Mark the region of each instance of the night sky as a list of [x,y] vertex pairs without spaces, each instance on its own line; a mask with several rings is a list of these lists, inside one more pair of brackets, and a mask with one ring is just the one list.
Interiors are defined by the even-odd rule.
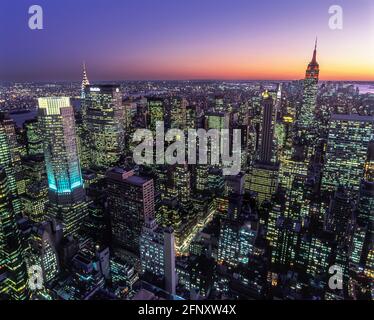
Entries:
[[[87,63],[89,79],[93,80],[188,79],[301,79],[304,75],[305,69],[312,56],[315,38],[319,39],[318,56],[322,80],[374,80],[374,0],[316,0],[310,1],[288,0],[55,0],[0,0],[0,80],[32,81],[63,80],[81,80],[81,66],[83,59]],[[28,8],[34,4],[41,5],[44,11],[44,30],[33,31],[28,28]],[[328,25],[329,16],[328,7],[334,4],[342,5],[344,12],[344,30],[331,30]]]

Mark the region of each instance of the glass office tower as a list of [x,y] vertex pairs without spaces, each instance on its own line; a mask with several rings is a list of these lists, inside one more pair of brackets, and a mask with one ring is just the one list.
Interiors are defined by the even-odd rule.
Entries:
[[54,218],[62,222],[65,235],[76,234],[82,221],[86,215],[87,204],[85,200],[85,192],[83,186],[83,182],[77,148],[76,137],[74,113],[69,98],[61,97],[57,98],[40,98],[38,114],[42,133],[44,141],[44,153],[48,180],[49,194],[49,215]]

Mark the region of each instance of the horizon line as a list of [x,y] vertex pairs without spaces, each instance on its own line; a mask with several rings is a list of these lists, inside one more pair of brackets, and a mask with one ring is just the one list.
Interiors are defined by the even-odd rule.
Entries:
[[[90,83],[111,82],[209,82],[213,81],[230,82],[282,82],[303,81],[305,78],[295,79],[234,79],[223,79],[205,78],[203,79],[132,79],[110,80],[90,80]],[[82,80],[1,80],[0,78],[0,83],[4,83],[8,82],[13,83],[74,83],[76,82],[81,84]],[[356,82],[369,83],[374,82],[374,79],[370,80],[369,79],[363,80],[357,80],[353,79],[345,80],[319,80],[319,82]]]

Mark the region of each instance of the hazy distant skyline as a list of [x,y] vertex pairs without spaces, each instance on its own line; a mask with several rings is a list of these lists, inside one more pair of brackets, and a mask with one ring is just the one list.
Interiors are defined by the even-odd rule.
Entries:
[[[287,80],[303,78],[306,67],[312,57],[315,36],[318,36],[318,60],[321,70],[321,80],[351,80],[374,81],[374,2],[369,0],[354,1],[348,0],[327,1],[323,0],[308,1],[290,0],[277,1],[229,0],[61,0],[40,0],[36,1],[22,0],[3,0],[0,15],[0,81],[79,81],[82,74],[82,61],[86,61],[89,78],[93,80],[180,80],[191,79],[244,80]],[[42,5],[44,12],[44,30],[33,31],[28,28],[28,7],[34,4]],[[335,4],[341,5],[344,11],[344,30],[331,30],[328,26],[328,7]]]

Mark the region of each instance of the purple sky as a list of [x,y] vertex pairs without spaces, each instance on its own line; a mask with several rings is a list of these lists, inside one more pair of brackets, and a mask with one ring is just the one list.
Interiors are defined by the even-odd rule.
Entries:
[[[321,66],[321,79],[374,80],[374,0],[315,0],[311,1],[289,0],[63,0],[2,0],[0,16],[0,80],[79,80],[81,76],[81,65],[83,60],[87,62],[89,76],[91,80],[163,79],[298,79],[303,77],[307,63],[311,58],[315,36],[319,38],[318,60]],[[44,30],[33,31],[28,28],[28,7],[34,4],[40,4],[44,11]],[[328,26],[328,7],[334,4],[341,5],[344,11],[344,30],[331,30]]]

